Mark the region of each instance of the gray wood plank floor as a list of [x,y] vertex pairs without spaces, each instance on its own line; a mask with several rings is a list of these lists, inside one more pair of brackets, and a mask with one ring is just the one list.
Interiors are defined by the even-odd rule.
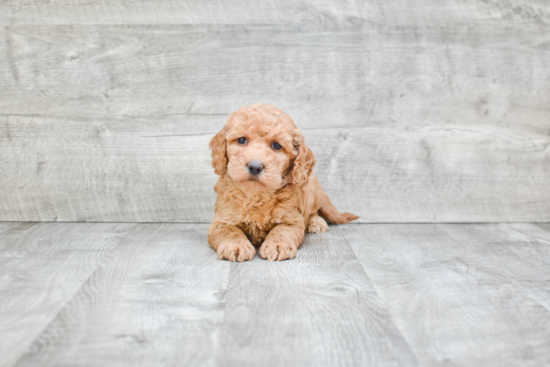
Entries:
[[17,223],[0,223],[0,365],[12,366],[44,331],[73,297],[96,269],[119,244],[121,240],[135,224],[108,224],[61,223],[56,225],[44,223],[37,224]]
[[354,224],[332,227],[326,234],[308,235],[295,260],[272,264],[257,257],[246,264],[220,261],[206,243],[206,224],[42,223],[0,223],[0,366],[258,366],[542,366],[550,363],[550,224]]

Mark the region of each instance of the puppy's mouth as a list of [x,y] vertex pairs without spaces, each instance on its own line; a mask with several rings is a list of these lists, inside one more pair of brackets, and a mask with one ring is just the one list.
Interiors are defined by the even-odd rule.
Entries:
[[248,175],[246,179],[240,183],[244,186],[251,189],[262,189],[266,187],[266,186],[261,180],[259,175]]
[[261,182],[260,177],[251,175],[250,174],[245,182],[247,182],[252,184],[255,186],[261,185],[262,186],[266,186]]

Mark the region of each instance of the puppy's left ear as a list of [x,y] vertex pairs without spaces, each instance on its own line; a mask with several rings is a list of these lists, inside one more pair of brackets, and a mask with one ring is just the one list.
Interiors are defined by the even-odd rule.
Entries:
[[316,162],[315,156],[309,147],[305,144],[303,135],[300,133],[298,133],[294,140],[294,146],[297,151],[297,155],[293,163],[292,174],[292,185],[303,186],[307,183]]
[[210,147],[212,151],[212,166],[214,167],[214,171],[217,175],[222,176],[226,175],[227,171],[228,158],[227,157],[227,150],[225,134],[225,127],[218,132],[210,142]]

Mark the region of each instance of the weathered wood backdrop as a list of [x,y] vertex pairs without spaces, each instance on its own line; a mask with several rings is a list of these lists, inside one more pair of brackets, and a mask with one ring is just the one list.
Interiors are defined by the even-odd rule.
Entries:
[[211,167],[207,142],[224,123],[230,111],[254,102],[272,103],[289,113],[303,130],[318,159],[317,175],[339,208],[359,214],[362,222],[550,221],[550,4],[544,0],[397,0],[341,1],[293,0],[273,1],[73,0],[31,1],[0,1],[0,221],[209,221],[213,216],[215,176]]

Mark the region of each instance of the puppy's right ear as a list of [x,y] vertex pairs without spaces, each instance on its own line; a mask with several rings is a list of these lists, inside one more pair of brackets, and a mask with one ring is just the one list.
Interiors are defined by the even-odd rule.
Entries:
[[308,181],[316,162],[316,158],[310,148],[305,144],[303,136],[300,132],[294,142],[295,148],[297,145],[297,155],[295,159],[293,164],[292,175],[292,183],[300,187],[305,185]]
[[217,175],[222,176],[226,175],[227,171],[228,158],[227,157],[227,150],[225,134],[225,127],[218,132],[210,142],[209,146],[212,151],[212,166],[214,167],[214,171]]

